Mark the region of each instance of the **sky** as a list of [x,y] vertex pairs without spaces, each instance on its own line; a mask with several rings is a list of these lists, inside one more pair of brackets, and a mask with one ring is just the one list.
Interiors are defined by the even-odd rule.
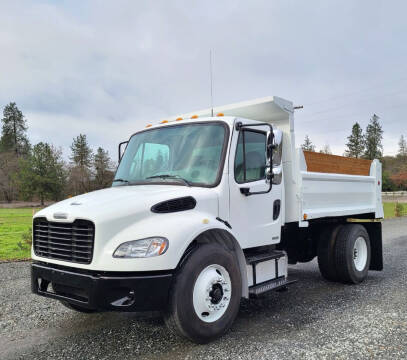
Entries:
[[169,116],[210,107],[209,51],[213,51],[213,101],[216,106],[273,95],[282,97],[305,107],[295,113],[296,140],[299,145],[307,133],[319,151],[327,143],[334,153],[341,155],[352,126],[357,121],[365,129],[373,113],[379,114],[384,132],[384,155],[396,155],[400,134],[407,136],[407,1],[354,0],[294,1],[287,0],[215,1],[140,0],[92,1],[80,0],[50,1],[0,0],[0,109],[12,100],[22,110],[26,118],[31,142],[47,141],[62,149],[67,159],[73,138],[82,133],[87,135],[90,145],[95,149],[100,146],[108,150],[115,161],[117,156],[117,144],[150,123],[155,123]]

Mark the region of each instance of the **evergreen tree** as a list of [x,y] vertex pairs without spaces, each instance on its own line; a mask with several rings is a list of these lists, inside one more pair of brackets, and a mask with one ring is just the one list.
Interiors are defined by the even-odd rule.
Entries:
[[356,158],[360,158],[363,154],[365,149],[365,139],[363,133],[363,131],[358,122],[356,122],[353,126],[351,135],[347,138],[348,140],[347,145],[346,143],[347,148],[345,151],[345,156],[350,157]]
[[72,155],[70,159],[74,165],[89,169],[91,168],[93,157],[93,153],[87,142],[86,135],[82,134],[73,139],[73,142],[71,146]]
[[398,145],[399,145],[399,150],[397,156],[399,157],[406,158],[407,156],[407,142],[403,135],[401,135],[400,138]]
[[26,122],[22,113],[18,108],[15,103],[12,102],[5,106],[3,111],[2,126],[2,131],[0,141],[0,152],[14,152],[17,156],[24,155],[28,154],[29,150],[29,143],[28,139],[26,135],[27,127]]
[[366,146],[364,156],[368,159],[379,159],[382,157],[383,151],[382,141],[383,137],[383,131],[381,126],[379,122],[379,117],[375,113],[371,119],[366,129],[365,142]]
[[100,147],[99,147],[94,157],[95,180],[95,188],[100,189],[104,188],[111,184],[114,174],[112,170],[113,166],[111,159],[107,151]]
[[56,201],[60,199],[65,185],[66,175],[62,158],[61,151],[54,148],[49,144],[40,142],[33,147],[31,155],[20,161],[20,170],[18,174],[18,180],[23,197],[27,199],[31,198],[36,194],[39,198],[43,206],[46,199],[51,199]]
[[87,142],[86,135],[82,134],[73,139],[71,147],[72,154],[70,158],[71,162],[70,174],[69,178],[71,187],[71,191],[75,194],[78,194],[90,191],[91,189],[91,168],[93,164],[93,153]]
[[310,140],[308,135],[306,135],[304,141],[304,142],[301,146],[304,151],[308,151],[315,152],[315,146]]

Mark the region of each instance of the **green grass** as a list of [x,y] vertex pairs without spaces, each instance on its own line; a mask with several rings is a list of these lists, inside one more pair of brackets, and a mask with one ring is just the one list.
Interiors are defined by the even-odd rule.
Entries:
[[[29,247],[22,239],[22,234],[28,231],[28,230],[32,225],[33,208],[21,208],[19,209],[0,209],[0,260],[26,259],[30,257],[30,251]],[[395,217],[394,212],[395,202],[385,202],[383,205],[385,218],[391,218]],[[403,215],[407,215],[407,204],[403,204]]]
[[[387,218],[394,218],[395,216],[395,202],[385,202],[383,203],[384,213],[384,217]],[[407,216],[407,204],[405,203],[403,203],[401,204],[403,208],[402,215]]]
[[21,208],[19,209],[0,209],[0,260],[26,259],[30,257],[30,251],[29,247],[22,239],[22,234],[28,231],[32,224],[33,208]]

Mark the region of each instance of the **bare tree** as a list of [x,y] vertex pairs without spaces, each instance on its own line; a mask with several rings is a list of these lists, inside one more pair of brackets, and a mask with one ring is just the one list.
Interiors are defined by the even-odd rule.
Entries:
[[11,152],[0,152],[0,191],[2,196],[4,200],[8,202],[12,202],[15,197],[16,193],[16,187],[15,178],[17,174],[18,170],[18,160],[14,152],[10,151]]
[[325,144],[323,148],[320,151],[320,153],[328,154],[332,154],[330,147],[328,144]]

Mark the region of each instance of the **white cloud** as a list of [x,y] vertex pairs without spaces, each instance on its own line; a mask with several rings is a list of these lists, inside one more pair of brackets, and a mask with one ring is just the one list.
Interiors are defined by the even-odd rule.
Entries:
[[130,0],[89,2],[17,1],[3,2],[0,14],[0,105],[15,101],[27,116],[32,142],[46,140],[63,147],[66,155],[73,137],[81,132],[87,134],[93,146],[105,146],[115,158],[117,143],[148,123],[172,114],[206,108],[209,103],[209,48],[214,50],[214,92],[216,105],[269,95],[278,95],[305,105],[304,110],[297,112],[297,139],[299,144],[307,132],[318,148],[328,143],[334,152],[342,153],[344,143],[354,121],[359,121],[364,128],[373,112],[381,116],[385,133],[385,153],[394,153],[397,148],[397,139],[400,133],[407,134],[407,127],[404,115],[407,105],[407,49],[404,45],[407,26],[404,16],[407,6],[403,1],[395,1],[390,8],[382,1],[359,2],[325,1],[306,2],[300,1],[208,1],[204,2],[174,1],[135,2]]

